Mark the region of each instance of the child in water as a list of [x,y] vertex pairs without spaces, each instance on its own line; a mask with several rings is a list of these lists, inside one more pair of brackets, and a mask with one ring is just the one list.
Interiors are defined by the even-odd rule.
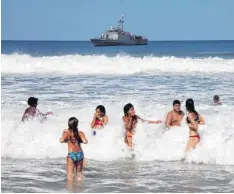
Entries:
[[161,120],[153,121],[145,120],[141,118],[137,115],[136,116],[135,111],[133,105],[130,103],[129,103],[124,106],[124,113],[123,120],[126,132],[125,135],[125,142],[128,146],[129,148],[133,149],[133,147],[132,138],[135,133],[135,129],[138,121],[139,120],[143,122],[148,122],[150,124],[158,124],[162,122]]
[[79,120],[74,117],[71,117],[68,121],[68,129],[63,131],[62,137],[60,139],[60,143],[67,143],[68,145],[67,167],[67,177],[68,185],[70,185],[73,183],[74,173],[74,168],[76,171],[77,177],[77,181],[81,180],[82,178],[82,174],[83,164],[84,154],[81,145],[81,143],[87,144],[89,142],[86,138],[84,133],[78,130],[78,124]]
[[31,117],[32,118],[36,116],[42,116],[43,119],[45,119],[47,115],[51,115],[52,113],[53,112],[48,112],[45,114],[40,112],[38,108],[37,109],[38,102],[38,98],[32,97],[28,98],[28,102],[27,100],[29,106],[26,110],[25,108],[25,111],[22,117],[22,122],[23,122],[29,118]]
[[[91,127],[92,129],[100,129],[104,127],[108,122],[108,116],[106,115],[106,111],[104,106],[102,105],[100,105],[96,107],[96,112],[94,114],[93,119],[91,123]],[[94,130],[93,133],[93,135],[96,135],[96,131]]]
[[205,125],[205,122],[201,115],[195,110],[195,107],[193,99],[187,99],[186,102],[186,110],[188,111],[188,115],[186,120],[189,128],[189,140],[187,144],[186,151],[186,152],[190,151],[190,150],[195,148],[196,146],[200,141],[200,136],[198,132],[199,125]]
[[213,98],[214,104],[217,105],[222,105],[222,102],[221,104],[220,99],[218,95],[215,95]]

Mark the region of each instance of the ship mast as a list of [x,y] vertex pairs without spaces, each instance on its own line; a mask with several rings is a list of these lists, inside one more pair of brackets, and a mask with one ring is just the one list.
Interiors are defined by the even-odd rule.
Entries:
[[123,22],[124,24],[123,13],[122,16],[118,23],[118,28],[122,30],[123,32]]

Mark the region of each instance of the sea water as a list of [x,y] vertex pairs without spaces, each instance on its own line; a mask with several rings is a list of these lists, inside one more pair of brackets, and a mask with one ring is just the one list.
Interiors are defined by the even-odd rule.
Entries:
[[[146,46],[114,47],[94,47],[88,42],[41,42],[19,41],[2,41],[2,72],[1,83],[2,90],[1,105],[2,109],[1,142],[1,180],[2,192],[67,192],[66,185],[66,167],[67,145],[58,143],[63,131],[67,126],[67,122],[70,117],[74,116],[79,119],[79,130],[83,131],[89,141],[87,145],[82,145],[87,163],[83,173],[85,179],[74,187],[74,192],[234,192],[234,41],[203,41],[181,42],[151,42]],[[136,114],[145,119],[154,120],[161,119],[164,123],[167,112],[171,110],[173,100],[177,99],[181,101],[181,108],[186,114],[185,101],[189,98],[194,98],[196,109],[206,121],[206,126],[200,126],[199,132],[202,139],[195,149],[185,156],[185,149],[188,139],[189,130],[184,120],[180,127],[173,127],[169,130],[165,130],[165,123],[159,124],[153,124],[139,123],[136,129],[136,134],[133,138],[135,148],[133,152],[128,150],[124,141],[124,131],[122,119],[124,105],[130,102],[134,105]],[[52,111],[53,115],[43,122],[36,118],[25,123],[21,122],[22,114],[27,106],[27,100],[31,95],[39,98],[38,108],[43,112]],[[90,125],[95,109],[98,104],[104,104],[110,123],[93,137]],[[214,106],[212,99],[215,94],[220,95],[222,106]]]

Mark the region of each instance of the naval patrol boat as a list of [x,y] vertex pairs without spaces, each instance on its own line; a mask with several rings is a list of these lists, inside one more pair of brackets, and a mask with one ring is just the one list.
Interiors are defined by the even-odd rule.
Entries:
[[107,31],[102,34],[100,38],[96,38],[90,39],[91,43],[95,46],[111,46],[130,45],[147,45],[148,43],[148,39],[142,36],[136,35],[134,35],[128,32],[124,31],[123,26],[124,21],[123,16],[123,14],[121,18],[118,22],[118,26],[115,28],[110,27]]

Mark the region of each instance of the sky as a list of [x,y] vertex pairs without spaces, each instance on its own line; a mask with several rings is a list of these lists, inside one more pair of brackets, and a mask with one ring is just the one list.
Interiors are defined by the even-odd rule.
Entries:
[[1,30],[2,40],[88,40],[91,38],[98,37],[111,26],[115,27],[123,12],[125,21],[124,26],[125,30],[134,34],[145,36],[150,40],[234,40],[234,0],[2,0],[1,11],[2,11]]

